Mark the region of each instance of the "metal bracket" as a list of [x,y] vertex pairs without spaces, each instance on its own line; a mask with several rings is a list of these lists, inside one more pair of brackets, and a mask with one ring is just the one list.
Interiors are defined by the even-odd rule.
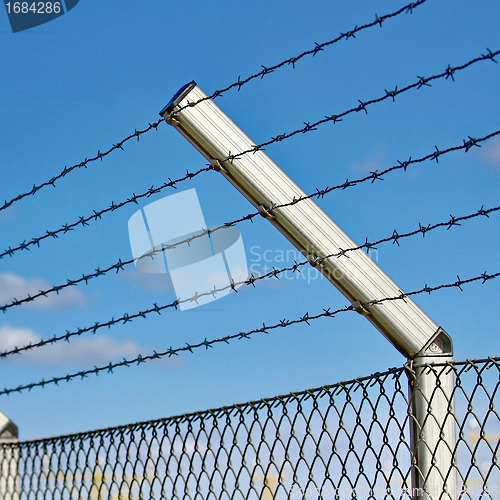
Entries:
[[276,217],[275,216],[272,212],[272,208],[268,208],[263,205],[259,205],[257,208],[261,216],[267,219],[273,219]]
[[358,300],[359,301],[354,301],[352,304],[355,311],[364,316],[367,316],[371,314],[371,312]]
[[324,269],[325,267],[324,263],[323,263],[321,258],[316,255],[312,253],[310,253],[305,255],[306,259],[307,259],[311,266],[318,268]]
[[222,163],[220,160],[216,159],[211,159],[210,162],[213,168],[217,171],[221,173],[227,173],[227,171],[222,164]]
[[0,411],[0,442],[8,442],[13,440],[17,440],[18,436],[18,427],[7,417]]
[[173,114],[175,113],[170,113],[172,114],[166,114],[165,116],[165,120],[171,125],[180,125],[181,123],[179,119]]
[[451,338],[443,328],[439,327],[435,335],[421,350],[415,357],[420,356],[448,356],[453,355],[453,347]]

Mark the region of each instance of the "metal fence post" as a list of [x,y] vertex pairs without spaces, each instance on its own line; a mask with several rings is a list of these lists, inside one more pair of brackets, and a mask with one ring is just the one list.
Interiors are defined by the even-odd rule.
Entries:
[[18,470],[19,452],[16,444],[18,441],[18,427],[0,411],[0,498],[3,500],[18,500],[19,496],[18,479]]
[[410,374],[409,389],[410,397],[409,401],[410,443],[412,454],[412,489],[411,496],[414,500],[429,499],[458,499],[455,447],[456,443],[456,428],[454,398],[455,373],[451,365],[446,366],[445,362],[453,362],[453,357],[451,341],[447,335],[443,333],[422,354],[415,357],[410,363]]

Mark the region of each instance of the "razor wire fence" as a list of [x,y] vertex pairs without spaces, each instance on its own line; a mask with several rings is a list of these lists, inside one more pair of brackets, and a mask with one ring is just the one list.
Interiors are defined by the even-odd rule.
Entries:
[[[500,438],[500,416],[495,408],[500,384],[500,357],[492,357],[485,360],[401,367],[349,381],[246,403],[145,422],[60,437],[0,445],[0,494],[4,500],[53,499],[133,500],[146,499],[202,499],[367,498],[401,499],[428,494],[427,498],[499,499],[500,471],[497,456]],[[455,408],[447,416],[455,421],[457,442],[447,444],[454,455],[445,474],[457,476],[457,492],[412,491],[412,474],[417,474],[409,430],[415,419],[409,394],[417,393],[421,377],[429,377],[437,382],[428,405],[441,398],[439,379],[451,369],[454,373]],[[425,443],[425,426],[413,439]],[[414,385],[413,393],[408,391],[409,383]]]

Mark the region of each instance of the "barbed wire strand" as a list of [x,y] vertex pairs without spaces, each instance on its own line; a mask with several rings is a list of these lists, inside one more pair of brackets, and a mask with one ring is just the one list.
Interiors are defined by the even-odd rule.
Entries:
[[43,188],[50,185],[55,187],[55,182],[75,170],[83,167],[87,168],[88,164],[95,161],[100,160],[107,156],[114,151],[119,149],[123,150],[123,145],[130,140],[136,137],[139,141],[140,136],[154,129],[156,130],[161,122],[166,120],[161,119],[156,122],[150,123],[148,127],[142,130],[138,130],[136,129],[134,133],[126,137],[114,145],[109,149],[103,153],[99,150],[96,156],[90,158],[86,158],[83,162],[74,165],[70,167],[65,166],[63,170],[59,174],[44,182],[38,185],[34,184],[32,189],[15,197],[8,201],[6,199],[3,206],[0,206],[0,211],[4,210],[9,207],[14,203],[28,196],[33,195]]
[[49,237],[56,238],[62,233],[65,234],[80,225],[87,226],[90,221],[100,219],[102,215],[116,210],[131,203],[138,204],[137,200],[150,197],[168,187],[177,188],[175,185],[186,180],[190,180],[202,173],[215,169],[211,165],[192,172],[186,171],[185,175],[174,180],[170,179],[162,185],[156,188],[153,186],[146,191],[138,195],[133,193],[131,197],[126,200],[116,204],[112,201],[110,207],[99,211],[94,210],[92,215],[86,217],[82,216],[75,222],[71,224],[65,224],[60,228],[54,231],[46,231],[45,235],[35,238],[28,242],[24,241],[14,248],[9,247],[0,254],[0,260],[7,255],[11,257],[17,252],[23,250],[29,250],[30,245],[35,245],[40,246],[40,242]]
[[314,48],[303,52],[300,54],[292,57],[272,66],[266,67],[261,64],[262,70],[242,80],[239,76],[237,81],[222,89],[214,91],[211,95],[188,104],[178,109],[178,111],[195,106],[206,100],[214,99],[221,96],[228,91],[237,87],[239,92],[242,86],[255,79],[264,77],[285,66],[291,66],[295,70],[295,64],[305,57],[310,56],[314,57],[325,48],[339,42],[344,39],[347,40],[354,38],[357,33],[364,30],[378,25],[382,28],[382,23],[386,20],[397,16],[403,13],[412,13],[415,8],[424,3],[427,0],[420,0],[409,4],[392,13],[381,16],[375,15],[375,21],[358,27],[357,24],[354,29],[341,33],[337,38],[320,44],[316,43]]
[[[289,271],[300,272],[299,267],[309,264],[307,260],[299,263],[295,262],[293,266],[276,270],[273,266],[273,270],[258,277],[252,276],[247,280],[205,293],[182,300],[177,300],[161,307],[154,303],[152,308],[133,314],[125,314],[121,317],[102,323],[98,322],[91,326],[78,329],[72,332],[68,331],[64,335],[56,336],[20,347],[15,347],[6,351],[0,352],[0,358],[5,358],[11,355],[17,354],[47,345],[51,345],[61,341],[69,342],[70,338],[90,332],[94,334],[101,328],[107,328],[120,323],[126,323],[140,317],[144,318],[148,315],[155,312],[159,314],[166,309],[175,308],[182,303],[191,302],[205,296],[214,295],[219,292],[245,284],[253,284],[259,280],[278,276]],[[367,237],[365,243],[319,259],[321,260],[331,257],[340,257],[349,252],[364,249],[368,252],[379,244],[391,242],[400,246],[399,240],[420,234],[424,237],[429,232],[438,228],[445,227],[449,230],[452,226],[460,226],[461,222],[481,216],[489,218],[489,214],[500,211],[500,206],[488,209],[483,206],[479,211],[465,216],[457,217],[450,216],[450,220],[425,226],[420,225],[417,230],[399,234],[396,230],[389,236],[370,243]]]
[[[409,165],[423,162],[430,159],[435,159],[437,163],[439,157],[450,152],[461,150],[469,151],[473,146],[480,147],[480,143],[500,134],[500,130],[478,139],[468,136],[468,140],[464,139],[462,145],[454,146],[440,151],[436,146],[436,151],[423,157],[416,159],[410,159],[404,162],[398,161],[398,164],[380,172],[376,171],[365,177],[350,181],[347,179],[344,183],[322,189],[317,188],[315,192],[304,197],[297,198],[288,203],[270,207],[270,211],[284,207],[294,205],[306,199],[313,198],[322,198],[327,194],[335,190],[344,189],[369,181],[372,183],[376,180],[383,180],[383,176],[390,172],[403,169],[405,173]],[[90,279],[104,275],[113,270],[117,272],[124,269],[124,267],[133,263],[135,259],[124,261],[120,260],[116,263],[104,269],[97,268],[95,273],[83,274],[82,278],[71,280],[68,279],[66,284],[55,286],[50,289],[42,291],[32,296],[28,294],[26,298],[19,300],[15,298],[11,303],[0,306],[0,310],[5,313],[10,308],[25,303],[30,302],[42,296],[46,296],[54,292],[58,293],[65,288],[71,286],[75,286],[83,281],[87,284]],[[185,243],[188,244],[195,239],[225,228],[230,227],[247,220],[251,221],[261,213],[259,212],[253,212],[245,216],[209,230],[206,229],[197,234],[171,245],[165,245],[160,249],[154,250],[140,258],[152,257],[156,253],[171,249]],[[481,208],[476,216],[481,214]],[[146,194],[137,197],[148,196]],[[193,176],[198,173],[188,175]]]
[[[291,132],[282,134],[266,142],[254,146],[250,149],[236,154],[229,154],[223,161],[232,161],[247,154],[263,150],[265,146],[288,139],[298,134],[313,131],[319,126],[332,121],[334,123],[341,121],[343,117],[362,110],[368,113],[367,106],[384,101],[391,97],[395,103],[395,96],[415,88],[419,88],[423,86],[431,86],[428,82],[438,79],[451,77],[454,82],[454,72],[467,68],[477,62],[489,59],[497,63],[494,58],[500,51],[492,52],[487,48],[487,54],[474,59],[463,65],[452,68],[449,64],[446,72],[427,78],[419,77],[418,82],[407,86],[399,90],[389,91],[385,90],[386,94],[379,98],[364,102],[358,100],[360,105],[338,114],[329,116],[312,124],[306,122],[304,127]],[[140,198],[147,197],[160,192],[167,187],[171,187],[176,183],[193,178],[200,173],[215,169],[209,163],[205,169],[201,169],[193,174],[188,172],[185,176],[175,181],[171,181],[157,188],[153,187],[141,195],[135,195],[117,205],[112,202],[110,207],[99,212],[94,211],[93,215],[86,218],[82,217],[76,222],[70,225],[66,224],[56,231],[47,231],[42,237],[34,238],[28,242],[24,241],[13,249],[9,247],[0,254],[0,259],[7,255],[12,257],[15,252],[27,249],[30,245],[39,244],[40,241],[50,236],[55,238],[59,233],[64,233],[79,225],[86,226],[89,221],[98,219],[102,214],[115,210],[133,202]],[[438,161],[439,156],[448,151],[441,151],[436,147],[434,152],[420,161],[431,158]],[[464,141],[464,145],[460,149],[464,148],[469,149],[480,141],[469,136],[469,141]],[[375,180],[384,174],[374,171],[369,179]],[[497,132],[487,138],[497,134]]]
[[493,52],[487,49],[487,54],[473,59],[462,65],[453,67],[449,65],[445,71],[427,78],[422,76],[417,76],[418,81],[398,90],[397,86],[392,91],[385,90],[385,94],[381,97],[366,101],[358,100],[359,105],[341,113],[331,115],[313,123],[304,122],[304,127],[290,132],[279,135],[266,142],[254,146],[250,149],[234,154],[229,153],[227,157],[220,161],[232,161],[246,154],[253,153],[263,149],[267,146],[290,138],[298,134],[314,131],[317,127],[326,123],[336,123],[343,120],[341,119],[350,114],[362,111],[368,114],[367,107],[371,105],[391,99],[395,102],[395,97],[408,91],[414,89],[419,89],[424,86],[431,86],[429,82],[444,78],[448,80],[449,77],[454,82],[454,76],[456,72],[463,70],[480,61],[491,60],[496,63],[495,57],[500,54],[500,50]]
[[[269,330],[288,327],[293,324],[304,323],[308,324],[312,321],[321,317],[333,317],[342,312],[353,311],[353,306],[351,305],[334,311],[325,308],[322,313],[310,316],[307,312],[299,319],[289,320],[285,319],[276,324],[269,326],[264,325],[260,328],[223,337],[192,344],[176,348],[170,348],[163,352],[157,352],[153,349],[153,353],[145,356],[140,355],[133,359],[120,361],[103,366],[85,370],[75,373],[36,382],[19,386],[15,388],[5,388],[0,391],[0,395],[8,395],[15,392],[19,393],[37,387],[44,387],[50,384],[58,385],[62,381],[68,382],[78,377],[82,379],[91,374],[99,375],[103,370],[112,373],[115,368],[143,363],[155,359],[177,355],[181,352],[191,352],[195,349],[203,348],[208,349],[219,343],[227,343],[231,340],[240,339],[247,339],[257,333],[268,333]],[[455,287],[461,290],[463,285],[479,281],[485,282],[500,276],[500,272],[489,274],[485,272],[478,276],[464,280],[459,279],[452,283],[438,285],[430,288],[427,283],[423,289],[407,293],[402,292],[399,296],[382,298],[366,302],[363,306],[371,306],[388,301],[403,300],[408,297],[424,293],[430,294],[435,291]]]
[[[219,97],[230,90],[236,87],[240,90],[242,86],[257,78],[261,78],[286,65],[291,65],[294,69],[296,63],[301,59],[309,55],[315,56],[319,52],[343,39],[355,38],[355,34],[363,30],[378,25],[382,28],[382,23],[386,20],[397,16],[402,13],[412,13],[415,8],[424,3],[427,0],[419,0],[409,4],[395,12],[380,17],[375,14],[375,21],[355,28],[344,33],[332,40],[319,44],[315,42],[315,48],[301,53],[278,64],[267,68],[263,66],[261,71],[242,80],[239,76],[237,81],[222,89],[216,91],[207,99]],[[67,165],[60,173],[49,180],[37,185],[34,184],[32,189],[13,198],[9,201],[5,200],[4,205],[0,207],[0,211],[4,210],[9,207],[14,203],[28,196],[36,194],[39,190],[47,186],[51,185],[55,188],[55,182],[72,171],[84,167],[86,168],[89,163],[102,159],[114,151],[119,149],[123,150],[123,145],[130,140],[136,137],[139,141],[140,136],[154,129],[157,130],[161,122],[165,121],[163,117],[159,120],[151,124],[143,130],[139,130],[135,129],[134,133],[126,137],[101,154],[100,149],[95,157],[89,158],[80,163],[68,168]]]

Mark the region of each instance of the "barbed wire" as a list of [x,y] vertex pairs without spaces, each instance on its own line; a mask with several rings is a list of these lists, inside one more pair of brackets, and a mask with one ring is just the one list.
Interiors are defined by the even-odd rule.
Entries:
[[[171,357],[180,353],[202,348],[208,349],[219,343],[228,343],[232,340],[248,339],[258,333],[266,333],[270,330],[287,327],[295,324],[304,323],[309,325],[309,321],[313,321],[322,317],[333,317],[343,312],[354,311],[353,305],[335,310],[323,309],[322,313],[311,315],[307,312],[301,317],[291,320],[284,319],[273,325],[268,326],[264,325],[260,328],[223,337],[201,342],[176,348],[171,347],[162,353],[153,350],[153,354],[144,356],[140,354],[133,359],[121,361],[98,367],[59,377],[54,377],[50,379],[23,385],[13,388],[0,390],[0,395],[8,395],[15,392],[21,392],[38,387],[44,388],[46,385],[53,384],[57,385],[64,381],[68,382],[78,377],[82,379],[91,374],[99,375],[103,370],[112,373],[115,368],[143,363],[148,361],[165,357]],[[424,293],[430,294],[435,291],[455,287],[461,290],[463,285],[479,281],[483,284],[487,281],[500,277],[500,272],[489,274],[485,273],[462,281],[458,276],[456,282],[430,287],[426,284],[423,289],[407,293],[402,292],[399,296],[381,298],[366,302],[363,306],[371,306],[388,301],[403,300],[408,297]]]
[[[255,79],[263,77],[286,65],[291,65],[294,69],[296,63],[301,59],[309,55],[315,56],[319,51],[344,39],[355,38],[355,34],[368,28],[378,25],[381,27],[383,22],[402,13],[412,13],[413,9],[425,2],[427,0],[419,0],[409,4],[395,12],[381,16],[375,15],[375,21],[355,28],[344,33],[335,39],[319,44],[315,42],[315,48],[307,51],[267,68],[262,66],[263,70],[242,80],[239,76],[237,81],[224,88],[215,91],[211,96],[199,101],[195,105],[204,100],[219,97],[228,91],[236,87],[240,90],[242,86]],[[134,133],[126,137],[114,145],[102,154],[99,149],[97,155],[71,167],[65,167],[61,173],[38,185],[34,184],[32,189],[13,198],[9,201],[5,200],[4,205],[0,207],[0,211],[4,210],[16,202],[28,196],[36,194],[43,187],[51,185],[55,187],[55,182],[69,173],[74,170],[83,167],[87,168],[88,164],[99,159],[101,160],[114,151],[119,149],[123,150],[123,145],[127,142],[135,137],[139,140],[140,136],[154,129],[156,130],[161,122],[165,121],[163,117],[143,130],[135,129]]]
[[[409,165],[435,159],[438,163],[438,158],[445,154],[463,149],[467,153],[473,146],[480,147],[480,143],[500,134],[500,130],[477,139],[468,136],[468,140],[463,139],[463,144],[440,150],[436,147],[434,152],[417,159],[410,159],[404,162],[398,161],[398,164],[380,172],[376,171],[365,177],[350,181],[347,179],[344,183],[322,189],[317,189],[312,194],[297,198],[287,203],[270,207],[270,211],[293,205],[310,198],[322,198],[327,194],[335,190],[344,189],[369,181],[372,183],[376,180],[383,180],[384,175],[393,171],[402,169],[406,172]],[[125,261],[119,259],[117,263],[103,269],[97,268],[95,273],[83,274],[81,279],[67,280],[66,284],[59,285],[33,295],[29,295],[25,298],[18,301],[15,297],[11,303],[0,306],[0,310],[5,313],[9,308],[29,302],[54,292],[58,293],[66,287],[75,286],[83,281],[87,284],[90,279],[104,275],[113,270],[118,272],[134,262],[134,259]],[[190,244],[194,239],[208,235],[225,228],[230,227],[247,220],[251,221],[261,213],[254,212],[209,230],[204,230],[197,234],[171,245],[165,245],[160,249],[154,250],[144,255],[139,259],[150,257],[159,252],[174,248],[185,243]],[[121,206],[125,203],[132,202],[139,198],[150,195],[148,191],[116,206]],[[193,174],[188,173],[183,179],[187,177],[191,178],[204,170],[202,169]],[[104,211],[83,220],[87,221],[104,213]],[[150,188],[151,194],[163,188]],[[210,164],[205,170],[214,169]],[[169,181],[173,184],[177,181]],[[105,211],[111,211],[111,207]],[[0,254],[0,258],[6,254]],[[475,215],[480,215],[480,211]]]
[[[270,206],[271,210],[294,205],[301,201],[315,197],[319,198],[332,191],[339,189],[345,189],[367,181],[383,180],[383,175],[395,170],[402,169],[406,170],[409,165],[423,162],[430,159],[438,161],[439,156],[454,151],[464,149],[467,153],[473,146],[480,147],[480,143],[500,134],[499,130],[488,135],[478,139],[468,136],[468,140],[464,139],[462,145],[451,147],[441,151],[435,145],[435,151],[421,158],[402,162],[398,161],[398,164],[380,172],[377,170],[362,178],[351,181],[347,180],[342,184],[322,189],[317,188],[315,192],[304,197],[294,198],[290,203]],[[39,246],[40,241],[50,237],[57,238],[60,233],[65,234],[79,225],[86,226],[90,221],[100,219],[103,214],[113,211],[130,203],[137,203],[137,199],[147,198],[170,186],[176,189],[175,184],[191,179],[204,172],[216,169],[210,164],[194,173],[187,172],[184,176],[166,183],[156,188],[153,186],[143,193],[131,197],[124,201],[116,204],[113,201],[109,207],[98,212],[94,211],[94,216],[80,217],[78,221],[71,224],[65,224],[56,231],[46,231],[46,234],[38,238],[34,238],[28,242],[24,241],[15,248],[9,248],[0,253],[0,259],[8,255],[12,257],[14,253],[23,250],[29,250],[28,246],[35,245]],[[204,236],[217,230],[256,217],[261,212],[254,212],[244,217],[210,230],[205,230],[196,236],[180,241],[166,249],[173,248],[178,245],[192,241],[192,239]],[[113,266],[108,269],[113,269]]]
[[[56,336],[23,346],[0,352],[0,359],[47,345],[51,345],[61,341],[69,342],[70,338],[90,332],[94,334],[100,329],[122,323],[126,323],[140,317],[144,318],[148,315],[155,312],[159,314],[164,310],[171,308],[177,309],[178,304],[191,302],[205,296],[213,295],[231,288],[245,284],[253,284],[258,280],[274,277],[279,279],[278,275],[291,271],[300,272],[299,267],[309,264],[308,260],[298,263],[294,261],[294,266],[276,270],[274,266],[272,271],[256,277],[252,275],[249,279],[219,289],[215,289],[209,292],[196,295],[186,299],[180,300],[161,306],[154,303],[152,308],[133,314],[125,314],[117,319],[113,318],[109,321],[103,323],[97,322],[92,326],[80,328],[73,332],[67,331],[65,335]],[[399,234],[395,229],[391,236],[383,238],[373,242],[369,242],[367,237],[364,244],[357,246],[320,258],[320,262],[327,258],[344,256],[346,253],[366,248],[367,253],[377,245],[391,241],[399,246],[399,240],[421,234],[424,238],[427,233],[441,227],[445,227],[449,230],[452,226],[461,226],[460,222],[483,216],[489,218],[489,214],[500,211],[500,206],[487,209],[482,206],[479,211],[465,216],[455,217],[451,215],[449,220],[423,226],[420,222],[417,230]]]
[[418,81],[398,90],[397,85],[394,90],[389,91],[385,89],[386,94],[378,98],[366,101],[358,100],[359,105],[341,113],[328,116],[311,124],[311,123],[304,122],[305,127],[279,135],[266,142],[254,146],[250,149],[234,154],[229,153],[227,157],[221,161],[232,161],[246,154],[253,153],[263,149],[267,146],[290,138],[298,134],[313,131],[319,126],[329,122],[336,123],[343,120],[341,119],[350,114],[362,111],[368,114],[367,107],[374,104],[379,103],[391,98],[395,103],[395,97],[412,89],[419,89],[424,86],[431,86],[429,82],[444,78],[446,79],[451,78],[454,82],[454,74],[459,71],[463,70],[480,61],[491,60],[496,63],[495,57],[500,54],[500,50],[493,52],[487,49],[487,54],[473,59],[462,65],[453,67],[449,65],[445,71],[427,78],[417,75]]
[[[500,51],[494,53],[487,49],[488,53],[461,66],[454,68],[449,67],[446,71],[441,74],[428,78],[419,77],[419,82],[399,90],[388,92],[386,89],[386,95],[380,98],[365,102],[359,101],[360,105],[336,115],[331,116],[312,124],[306,123],[304,128],[296,130],[292,132],[279,135],[269,141],[256,145],[251,149],[229,156],[221,161],[232,161],[246,154],[253,153],[259,150],[263,150],[265,146],[290,138],[297,134],[312,131],[318,126],[333,120],[334,123],[341,120],[345,116],[362,109],[367,113],[366,106],[380,102],[390,97],[395,101],[395,96],[416,87],[419,88],[424,85],[430,86],[427,82],[444,77],[454,79],[453,75],[456,71],[464,69],[478,61],[490,59],[496,62],[494,58]],[[65,224],[56,231],[47,231],[42,237],[34,238],[28,242],[24,241],[14,248],[9,247],[0,254],[0,259],[8,255],[12,257],[17,251],[28,250],[30,246],[35,245],[39,246],[40,242],[49,237],[57,238],[60,233],[64,234],[80,225],[85,227],[90,221],[100,219],[102,215],[115,210],[131,203],[137,203],[137,199],[148,197],[185,180],[189,180],[203,172],[215,169],[210,163],[206,168],[201,169],[194,173],[187,171],[186,175],[173,181],[168,182],[157,188],[152,187],[142,194],[133,196],[124,201],[117,204],[111,203],[110,207],[100,211],[94,211],[93,216],[81,217],[75,222],[71,224]],[[436,147],[436,151],[419,160],[406,162],[402,164],[401,168],[406,168],[410,163],[414,163],[431,158],[437,161],[439,156],[447,152],[458,149],[468,149],[480,142],[500,133],[500,131],[479,140],[469,137],[469,141],[464,141],[464,146],[441,151]],[[380,179],[382,175],[394,169],[394,167],[381,173],[374,171],[369,179],[375,180]],[[318,190],[318,193],[325,193],[330,191]],[[344,183],[343,188],[349,186]],[[311,194],[309,198],[316,196]],[[198,237],[204,236],[205,232]],[[332,190],[337,188],[329,188]]]
[[383,22],[388,19],[395,17],[403,13],[412,13],[415,8],[424,3],[427,0],[422,0],[413,2],[392,13],[381,16],[375,15],[375,21],[361,26],[356,25],[354,29],[341,33],[337,38],[320,44],[316,43],[314,48],[303,52],[300,54],[292,57],[272,66],[268,67],[261,65],[262,70],[242,80],[239,76],[237,81],[222,89],[214,91],[211,95],[188,104],[176,110],[176,114],[186,108],[195,106],[206,100],[214,99],[221,96],[228,91],[237,87],[239,92],[242,86],[255,79],[264,77],[285,66],[291,66],[295,70],[295,64],[305,57],[310,56],[314,57],[325,48],[339,42],[344,39],[348,40],[351,38],[355,38],[355,34],[365,29],[379,25],[381,28]]
[[[454,151],[463,150],[467,152],[474,146],[481,147],[480,143],[490,139],[500,134],[499,130],[478,139],[468,136],[468,140],[463,139],[463,144],[442,150],[435,146],[435,151],[417,159],[410,158],[406,161],[402,162],[398,160],[398,164],[381,171],[377,170],[364,177],[353,180],[346,179],[344,183],[322,189],[316,188],[315,192],[305,196],[294,198],[289,202],[281,204],[273,204],[266,210],[270,213],[278,209],[294,205],[308,199],[317,198],[322,198],[327,194],[339,189],[343,190],[349,187],[353,187],[359,184],[370,181],[373,184],[377,180],[384,181],[383,176],[390,172],[403,169],[406,173],[408,166],[430,160],[435,160],[438,164],[440,156]],[[236,224],[245,220],[252,219],[262,214],[259,212],[254,212],[236,220],[225,224],[219,228],[227,227]],[[191,237],[190,241],[203,235],[198,235]],[[214,232],[217,228],[210,230],[210,233]],[[181,244],[186,241],[176,243]]]
[[[338,114],[327,117],[312,124],[305,123],[305,127],[291,132],[282,134],[266,142],[254,146],[250,149],[234,154],[230,153],[223,161],[232,161],[247,154],[263,150],[265,146],[288,139],[298,134],[316,130],[318,126],[322,125],[331,121],[335,123],[350,114],[363,110],[367,114],[367,106],[392,98],[395,103],[395,96],[415,88],[419,88],[423,86],[431,86],[428,82],[438,79],[451,77],[454,82],[454,73],[468,67],[477,62],[489,59],[496,63],[495,57],[500,51],[492,52],[487,48],[487,53],[464,64],[453,68],[449,64],[446,71],[428,78],[420,77],[417,83],[412,84],[398,90],[396,85],[394,92],[385,90],[386,94],[379,98],[364,102],[358,100],[360,105]],[[175,181],[171,181],[158,188],[151,188],[147,192],[140,195],[136,195],[117,205],[112,202],[110,207],[86,218],[82,217],[76,222],[70,225],[66,224],[56,231],[47,231],[42,237],[34,238],[29,242],[25,241],[12,250],[11,246],[1,254],[0,259],[7,255],[12,256],[17,251],[27,249],[31,245],[38,244],[42,240],[50,236],[55,238],[60,232],[64,233],[79,225],[85,226],[90,220],[96,220],[104,213],[114,210],[145,196],[160,192],[166,187],[170,187],[179,182],[189,179],[202,172],[213,170],[213,166],[209,164],[205,169],[201,169],[194,174],[187,172],[186,176]],[[436,145],[436,151],[419,161],[431,158],[437,161],[439,156],[447,151],[439,151]],[[480,142],[470,137],[468,142],[464,141],[462,148],[468,149]],[[373,181],[383,175],[376,172],[371,172]],[[202,237],[205,233],[197,237]]]
[[60,233],[65,234],[80,225],[83,227],[88,225],[89,221],[100,219],[102,215],[116,210],[131,203],[138,204],[137,200],[149,197],[160,192],[167,187],[171,187],[177,189],[176,184],[193,178],[204,172],[207,172],[214,169],[212,165],[200,169],[192,173],[187,170],[185,175],[174,180],[170,179],[162,185],[156,188],[153,186],[146,191],[138,195],[134,193],[130,198],[117,204],[112,201],[110,207],[99,211],[93,210],[94,214],[86,217],[82,216],[75,222],[71,224],[65,224],[60,228],[54,231],[46,231],[45,235],[35,238],[28,242],[24,241],[14,248],[9,247],[0,254],[0,260],[7,255],[11,257],[17,252],[23,250],[29,250],[30,245],[35,245],[40,246],[40,241],[50,237],[57,238]]
[[127,142],[135,137],[136,137],[139,142],[140,136],[154,129],[156,130],[161,122],[166,120],[161,119],[151,124],[143,130],[138,130],[136,129],[134,133],[126,137],[103,153],[99,150],[96,156],[91,158],[86,159],[82,162],[69,167],[65,166],[61,173],[53,177],[49,180],[37,185],[34,184],[32,189],[13,198],[9,201],[5,200],[4,206],[0,206],[0,211],[4,210],[16,202],[28,196],[36,194],[42,188],[50,185],[55,187],[55,182],[61,178],[64,177],[73,170],[84,167],[86,168],[89,163],[99,160],[101,160],[112,152],[119,149],[123,150],[123,145]]

